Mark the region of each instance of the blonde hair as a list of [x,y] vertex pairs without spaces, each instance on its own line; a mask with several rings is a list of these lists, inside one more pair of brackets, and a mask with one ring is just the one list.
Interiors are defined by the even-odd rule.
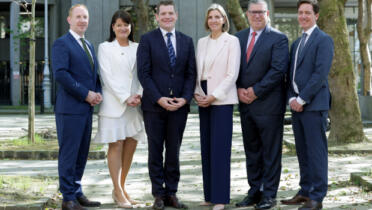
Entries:
[[86,9],[88,12],[88,7],[87,9],[86,5],[82,4],[76,4],[72,6],[71,7],[69,10],[69,15],[67,16],[71,17],[72,15],[73,10],[78,7],[82,7]]
[[229,30],[229,22],[226,11],[224,9],[220,4],[214,3],[207,9],[207,10],[205,18],[205,24],[204,22],[205,28],[208,32],[210,30],[208,24],[208,17],[209,13],[213,10],[216,10],[220,12],[223,17],[225,21],[225,22],[222,27],[222,32],[230,31]]

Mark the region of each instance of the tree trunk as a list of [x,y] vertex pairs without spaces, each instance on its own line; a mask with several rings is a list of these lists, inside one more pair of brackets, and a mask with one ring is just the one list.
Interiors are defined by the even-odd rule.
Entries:
[[371,0],[358,0],[358,21],[357,25],[358,37],[360,45],[360,52],[363,69],[364,72],[362,80],[363,82],[363,93],[361,93],[365,96],[370,96],[371,92],[371,60],[369,48],[368,43],[369,45],[369,41],[371,34]]
[[237,30],[238,31],[242,30],[248,27],[248,21],[240,5],[240,4],[239,0],[228,0],[227,3],[227,10]]
[[31,15],[31,30],[30,37],[29,42],[30,40],[29,65],[29,75],[28,96],[28,113],[29,117],[28,126],[28,138],[29,142],[35,143],[35,132],[34,128],[35,108],[35,12],[36,0],[32,0]]
[[344,13],[344,8],[346,0],[320,0],[320,19],[317,21],[320,27],[334,39],[335,54],[329,76],[330,89],[332,96],[332,104],[330,112],[331,128],[329,139],[329,144],[339,144],[361,142],[366,138],[363,132],[363,128],[356,89],[355,80],[355,75],[353,69],[351,54],[349,46],[348,32],[346,25],[346,19]]
[[134,39],[137,41],[139,41],[141,35],[149,31],[149,8],[148,6],[149,2],[150,1],[146,0],[146,3],[145,0],[131,0],[133,4],[135,13],[137,17],[136,20],[136,22],[134,34]]

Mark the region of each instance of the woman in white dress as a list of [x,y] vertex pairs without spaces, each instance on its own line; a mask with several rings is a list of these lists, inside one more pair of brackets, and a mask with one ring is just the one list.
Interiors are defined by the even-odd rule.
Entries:
[[98,131],[94,142],[108,143],[109,145],[107,158],[110,175],[112,179],[113,185],[112,197],[117,204],[121,207],[128,208],[132,208],[136,203],[128,194],[125,189],[125,183],[137,144],[137,141],[143,141],[145,137],[142,114],[139,106],[141,102],[142,88],[137,78],[136,59],[136,54],[138,43],[134,43],[132,30],[133,26],[130,15],[126,11],[119,10],[113,15],[110,27],[110,38],[106,42],[99,44],[98,58],[100,69],[100,74],[103,84],[103,101],[99,109]]

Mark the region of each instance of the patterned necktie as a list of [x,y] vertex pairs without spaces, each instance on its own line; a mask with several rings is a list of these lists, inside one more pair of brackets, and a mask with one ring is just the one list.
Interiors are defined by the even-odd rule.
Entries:
[[256,32],[252,32],[252,37],[247,50],[246,57],[246,61],[248,64],[249,59],[253,49],[255,42],[255,37],[257,33]]
[[85,52],[88,57],[89,62],[93,71],[94,68],[94,65],[93,60],[91,54],[90,54],[88,49],[84,38],[80,38],[81,41]]
[[306,43],[305,43],[307,35],[307,33],[303,33],[301,38],[301,42],[298,50],[298,56],[300,56]]
[[172,33],[169,32],[166,34],[167,38],[167,45],[168,53],[170,60],[171,67],[174,67],[176,63],[176,57],[175,53],[171,40]]

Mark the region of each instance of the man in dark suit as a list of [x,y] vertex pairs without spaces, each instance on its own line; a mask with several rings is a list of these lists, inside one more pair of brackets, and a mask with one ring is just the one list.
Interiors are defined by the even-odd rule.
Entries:
[[311,209],[321,209],[323,200],[326,195],[328,182],[327,178],[328,166],[328,153],[326,131],[326,122],[330,105],[331,97],[327,79],[332,63],[334,48],[332,38],[317,27],[316,22],[319,16],[319,7],[316,0],[301,0],[297,2],[298,14],[298,21],[303,31],[303,35],[292,44],[290,56],[290,70],[288,80],[289,87],[288,94],[290,107],[292,111],[292,125],[294,133],[297,153],[300,169],[300,190],[294,197],[288,200],[281,200],[285,204],[292,204],[297,205],[306,202],[300,209],[302,210]]
[[240,41],[242,57],[239,76],[237,81],[240,111],[247,170],[248,181],[250,188],[246,197],[240,202],[235,205],[239,207],[255,205],[256,209],[268,209],[276,205],[276,195],[280,179],[281,169],[281,160],[283,129],[283,123],[285,108],[285,75],[287,70],[289,57],[288,48],[288,39],[284,34],[269,26],[269,13],[267,3],[263,0],[251,0],[246,13],[251,27],[241,31],[236,34]]
[[70,26],[69,32],[56,40],[53,45],[52,52],[52,65],[54,76],[59,86],[57,94],[55,109],[56,123],[59,146],[58,169],[59,174],[60,190],[63,196],[62,209],[86,209],[82,206],[92,207],[99,206],[100,202],[89,201],[82,192],[81,181],[88,156],[91,137],[93,107],[102,101],[100,81],[97,74],[97,69],[98,65],[95,53],[93,47],[88,41],[83,38],[89,22],[89,15],[86,6],[79,4],[71,7],[67,20]]
[[[149,173],[152,184],[152,193],[155,198],[153,209],[164,209],[164,206],[172,206],[176,208],[185,208],[186,206],[178,201],[176,194],[180,177],[179,154],[181,143],[189,109],[189,104],[193,96],[196,77],[195,56],[193,43],[191,38],[175,30],[175,25],[177,18],[173,1],[160,1],[157,7],[156,19],[159,25],[158,29],[148,32],[141,37],[137,53],[138,75],[140,82],[143,87],[142,107],[146,132],[148,137],[148,161]],[[163,162],[163,157],[164,143],[165,145],[165,159]]]

